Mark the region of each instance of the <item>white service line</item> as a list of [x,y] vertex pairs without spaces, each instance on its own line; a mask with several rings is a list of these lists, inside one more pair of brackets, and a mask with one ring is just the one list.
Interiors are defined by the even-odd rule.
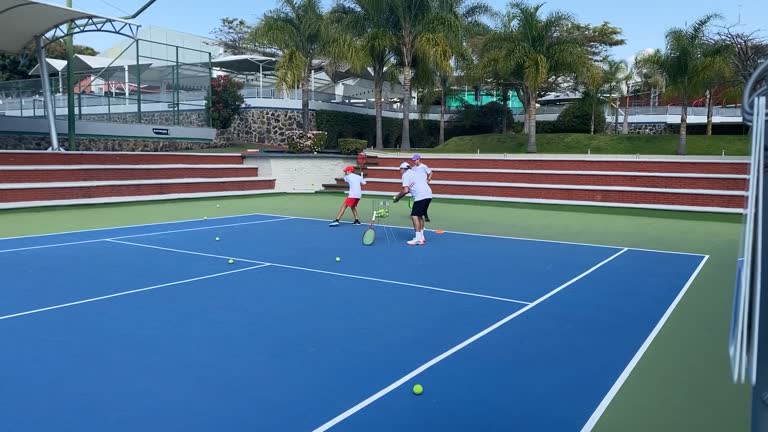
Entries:
[[[585,243],[542,239],[486,234],[444,230],[444,233],[457,234],[456,235],[482,237],[533,242],[549,243],[593,247],[619,250],[625,248],[624,246],[609,245]],[[635,251],[653,252],[658,253],[680,255],[697,256],[704,257],[704,254],[651,249],[627,247],[627,249]],[[327,219],[305,217],[295,216],[294,219],[301,220],[310,220],[327,222]],[[386,225],[386,226],[396,229],[413,230],[413,228],[408,226]],[[261,213],[262,216],[280,217],[280,215]]]
[[47,248],[54,247],[73,245],[97,242],[118,239],[141,237],[173,233],[192,231],[213,229],[236,226],[257,224],[295,219],[292,217],[283,217],[279,218],[229,224],[207,226],[201,227],[147,233],[123,236],[103,239],[99,239],[44,245],[24,247],[4,250],[0,250],[0,253]]
[[4,316],[0,316],[0,320],[4,320],[17,317],[38,313],[46,311],[68,307],[76,305],[98,301],[120,296],[176,285],[202,280],[255,269],[268,266],[270,264],[263,264],[244,268],[205,276],[152,286],[144,288],[107,295],[78,301],[22,312]]
[[625,252],[630,249],[625,248],[617,253],[606,259],[574,278],[549,292],[523,308],[497,322],[489,327],[441,354],[411,372],[363,401],[332,419],[314,430],[314,432],[322,432],[327,430],[364,408],[431,367],[491,332],[536,306],[555,294],[586,276]]
[[590,432],[600,418],[644,354],[678,304],[684,296],[691,285],[707,261],[710,256],[705,256],[679,293],[670,305],[664,314],[618,378],[581,430],[581,432]]
[[247,259],[228,256],[224,256],[170,248],[144,244],[109,239],[105,241],[135,246],[188,254],[227,259],[233,259],[239,261],[252,263],[267,264],[271,266],[317,273],[333,275],[343,277],[374,281],[398,285],[407,286],[448,293],[476,297],[520,304],[529,305],[530,303],[525,301],[486,295],[476,293],[452,290],[391,280],[382,279],[315,269],[254,260]]

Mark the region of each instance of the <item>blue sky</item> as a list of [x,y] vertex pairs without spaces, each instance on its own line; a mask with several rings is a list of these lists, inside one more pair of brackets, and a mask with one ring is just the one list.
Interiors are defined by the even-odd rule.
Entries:
[[[725,16],[723,23],[736,24],[741,16],[741,28],[749,31],[759,29],[768,30],[768,8],[765,0],[735,0],[731,1],[715,0],[632,0],[628,1],[584,0],[579,1],[552,0],[545,2],[545,10],[560,9],[573,13],[579,21],[598,25],[605,20],[623,29],[627,45],[613,49],[613,55],[622,58],[629,58],[639,51],[648,48],[663,48],[665,31],[671,27],[684,25],[707,13],[716,12]],[[155,4],[136,20],[139,24],[159,26],[203,36],[211,36],[211,31],[217,26],[221,17],[228,16],[241,17],[255,22],[264,11],[272,8],[277,4],[272,0],[223,0],[217,3],[209,0],[157,0]],[[73,7],[79,9],[111,16],[122,16],[130,14],[144,4],[145,0],[73,0]],[[76,43],[90,45],[100,51],[113,45],[118,39],[111,36],[91,34],[78,37]],[[501,9],[506,8],[507,0],[488,0],[493,7]],[[46,0],[50,3],[65,4],[65,0]],[[333,0],[322,0],[326,6],[331,5]]]

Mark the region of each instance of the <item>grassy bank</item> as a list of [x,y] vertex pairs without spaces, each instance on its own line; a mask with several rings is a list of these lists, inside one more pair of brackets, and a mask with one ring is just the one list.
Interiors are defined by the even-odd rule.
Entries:
[[[612,135],[602,134],[598,135],[578,134],[539,134],[537,138],[537,153],[568,154],[585,154],[589,151],[594,154],[630,154],[653,155],[676,155],[678,135]],[[525,153],[527,146],[527,134],[485,134],[483,135],[463,136],[450,139],[443,145],[430,150],[439,153],[476,153],[479,149],[480,153]],[[720,155],[725,151],[726,156],[743,156],[748,154],[749,135],[718,135],[712,136],[692,135],[687,137],[687,155]]]

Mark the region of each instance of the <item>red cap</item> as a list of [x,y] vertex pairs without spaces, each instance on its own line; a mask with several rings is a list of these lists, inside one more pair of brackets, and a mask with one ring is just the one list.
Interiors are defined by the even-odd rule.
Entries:
[[350,172],[354,171],[354,167],[350,165],[351,166],[347,166],[344,168],[344,172]]

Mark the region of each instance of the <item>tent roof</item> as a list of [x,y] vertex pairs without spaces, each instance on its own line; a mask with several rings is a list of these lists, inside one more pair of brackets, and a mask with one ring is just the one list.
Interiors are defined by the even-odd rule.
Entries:
[[[58,72],[62,72],[66,68],[67,64],[67,60],[51,59],[46,59],[46,61],[49,73]],[[40,65],[38,64],[30,71],[29,75],[40,75],[39,69]]]
[[[106,57],[102,57],[77,54],[73,58],[73,71],[78,73],[93,71],[100,71],[106,67],[106,72],[123,71],[126,65],[130,70],[136,69],[137,64],[133,61],[120,59],[116,60],[112,63],[113,59]],[[46,59],[50,73],[54,70],[61,71],[65,69],[67,65],[66,60]],[[39,63],[30,71],[29,75],[39,75]],[[142,62],[139,66],[144,70],[150,67],[152,63]]]
[[93,18],[127,22],[123,20],[106,17],[100,15],[69,8],[28,0],[0,0],[0,27],[2,34],[0,38],[0,51],[15,54],[20,53],[26,45],[33,41],[35,37],[42,35],[59,26],[75,20]]
[[277,60],[274,58],[256,55],[232,55],[215,58],[211,62],[213,66],[239,73],[248,73],[269,72],[274,71]]

